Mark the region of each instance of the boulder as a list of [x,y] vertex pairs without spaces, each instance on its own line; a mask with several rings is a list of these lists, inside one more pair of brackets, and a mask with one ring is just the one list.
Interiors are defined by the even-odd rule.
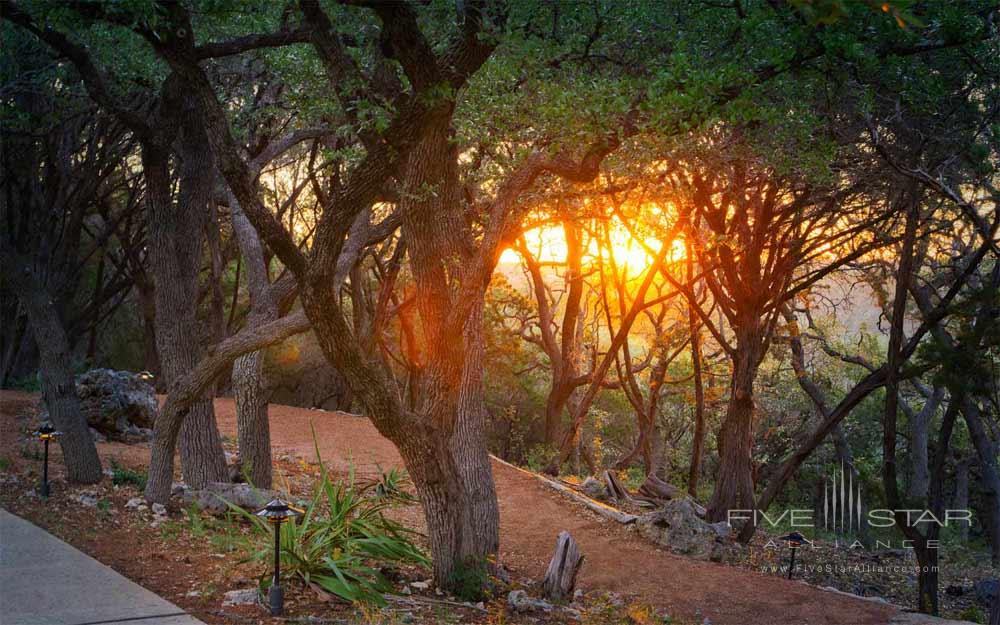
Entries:
[[607,500],[607,491],[605,485],[595,478],[589,475],[580,485],[580,489],[584,494],[593,499],[600,500]]
[[547,612],[553,609],[554,605],[545,600],[532,598],[523,590],[513,590],[508,594],[507,601],[509,608],[515,612],[528,612],[538,610]]
[[[151,439],[153,425],[158,412],[158,406],[153,386],[147,380],[147,375],[108,369],[93,369],[76,377],[76,388],[80,401],[81,409],[96,440],[107,438],[130,441]],[[47,410],[43,404],[40,411],[42,421],[48,420]]]
[[225,593],[224,597],[223,606],[255,605],[259,600],[259,594],[257,590],[253,588],[248,588],[229,591]]
[[210,482],[205,488],[200,490],[188,489],[184,490],[182,494],[185,505],[195,504],[200,508],[214,514],[220,514],[225,512],[229,509],[228,503],[248,509],[259,509],[278,496],[277,490],[259,489],[244,483]]
[[667,548],[676,553],[700,559],[721,560],[729,548],[729,539],[730,529],[727,523],[721,522],[710,524],[703,520],[697,513],[696,505],[689,499],[676,499],[666,503],[661,510],[641,515],[636,522],[637,529],[643,537]]

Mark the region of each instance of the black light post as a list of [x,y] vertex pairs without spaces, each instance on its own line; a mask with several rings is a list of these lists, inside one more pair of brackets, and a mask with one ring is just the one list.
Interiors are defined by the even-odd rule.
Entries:
[[283,591],[280,585],[280,525],[290,518],[300,516],[302,512],[280,499],[274,499],[263,508],[255,513],[258,517],[263,517],[274,526],[274,575],[269,592],[269,608],[272,616],[279,616],[283,614]]
[[790,562],[788,574],[788,579],[791,580],[793,575],[795,561],[796,549],[805,542],[805,538],[798,532],[793,532],[780,538],[780,540],[784,540],[789,544],[791,551]]
[[40,487],[40,493],[42,497],[47,498],[50,494],[50,487],[48,479],[48,469],[49,447],[49,442],[63,433],[54,429],[51,424],[46,422],[41,425],[33,434],[42,441],[44,446],[43,469],[43,475]]

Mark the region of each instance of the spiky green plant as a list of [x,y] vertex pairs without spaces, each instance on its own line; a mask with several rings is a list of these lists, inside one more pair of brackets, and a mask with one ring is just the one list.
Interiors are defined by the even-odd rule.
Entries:
[[[313,494],[299,519],[280,525],[281,563],[283,572],[353,603],[384,605],[383,593],[391,589],[391,585],[377,568],[381,564],[395,565],[410,564],[429,566],[429,559],[414,542],[418,533],[386,517],[385,512],[394,506],[408,501],[399,487],[405,479],[401,473],[393,472],[368,483],[358,483],[352,466],[346,481],[333,481],[324,464],[320,461],[321,473]],[[252,522],[255,529],[251,559],[265,564],[273,557],[273,526],[250,512],[229,504],[232,509]],[[265,592],[271,581],[269,573],[265,573],[260,580],[260,589]]]

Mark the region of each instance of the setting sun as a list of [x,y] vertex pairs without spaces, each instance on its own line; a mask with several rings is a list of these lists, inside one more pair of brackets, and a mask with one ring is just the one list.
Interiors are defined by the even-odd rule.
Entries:
[[[654,237],[647,237],[640,243],[616,218],[610,221],[609,234],[610,244],[601,244],[597,238],[592,236],[587,239],[584,263],[591,263],[606,257],[608,248],[615,264],[630,277],[634,277],[642,273],[653,259],[652,255],[661,250],[662,242]],[[567,247],[562,228],[557,226],[544,226],[523,232],[528,249],[539,262],[559,264],[566,261]],[[667,261],[676,261],[682,259],[685,253],[685,245],[683,239],[676,238],[671,243],[671,250]],[[501,264],[515,265],[521,262],[521,257],[515,249],[507,248],[502,252],[499,260]]]

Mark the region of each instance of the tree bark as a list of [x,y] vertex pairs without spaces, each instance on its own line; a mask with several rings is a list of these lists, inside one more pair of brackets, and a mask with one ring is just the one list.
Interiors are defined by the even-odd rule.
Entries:
[[[251,483],[260,488],[270,488],[272,481],[272,466],[266,388],[266,383],[263,377],[263,352],[257,351],[238,357],[234,363],[231,377],[237,416],[237,431],[239,460],[241,468]],[[237,199],[231,193],[229,200],[233,228],[246,269],[246,283],[250,298],[250,311],[247,322],[247,327],[256,327],[278,319],[278,308],[271,295],[266,263],[260,239],[242,210]]]
[[[692,442],[692,447],[688,481],[688,492],[693,498],[697,498],[697,489],[700,478],[705,432],[705,407],[702,369],[701,336],[700,321],[692,303],[688,302],[688,325],[690,334],[692,367],[694,379],[695,407],[695,425]],[[693,283],[693,247],[688,239],[685,238],[687,274],[688,283]]]
[[175,447],[184,421],[191,406],[196,404],[210,386],[238,356],[256,351],[309,329],[309,321],[301,310],[259,327],[245,329],[212,347],[197,365],[173,383],[155,424],[147,486],[145,491],[146,499],[152,502],[166,503],[169,498],[173,473]]
[[[918,562],[917,607],[920,612],[936,615],[939,607],[938,595],[937,550],[930,547],[929,542],[937,537],[937,526],[931,523],[926,536],[915,525],[911,525],[902,505],[897,478],[896,442],[899,405],[899,368],[903,361],[902,344],[906,313],[907,293],[917,262],[914,251],[920,215],[918,195],[911,198],[906,217],[903,245],[899,253],[899,264],[894,278],[896,283],[891,312],[891,322],[887,353],[886,397],[883,414],[883,456],[882,475],[887,507],[895,511],[896,525],[912,545]],[[951,405],[943,424],[936,460],[942,468],[957,410]],[[936,492],[940,490],[943,469],[938,470]],[[937,495],[935,503],[941,500]]]
[[[196,365],[203,350],[196,308],[198,274],[201,264],[205,222],[208,216],[208,200],[213,178],[212,160],[203,131],[194,122],[198,117],[187,110],[181,136],[180,192],[176,203],[171,199],[168,151],[154,144],[143,144],[142,154],[148,201],[147,228],[150,262],[154,283],[156,335],[157,348],[166,385],[170,387]],[[180,429],[180,450],[183,476],[190,487],[200,488],[209,482],[226,481],[227,474],[221,440],[215,420],[211,397],[205,397],[191,405]]]
[[727,520],[729,509],[753,510],[755,504],[752,460],[754,405],[754,384],[762,353],[764,340],[763,331],[756,316],[752,315],[735,329],[737,343],[731,378],[730,398],[720,437],[720,464],[716,487],[708,507],[708,521],[713,522]]
[[485,426],[486,416],[483,387],[483,370],[484,342],[482,336],[482,324],[483,306],[479,303],[467,321],[464,334],[465,348],[465,359],[455,431],[452,436],[451,449],[468,497],[468,509],[465,514],[467,526],[464,532],[468,540],[474,541],[463,548],[464,552],[474,553],[477,558],[497,553],[499,549],[499,510],[489,453],[486,447]]
[[575,587],[576,577],[585,558],[580,552],[576,542],[566,530],[558,535],[554,554],[547,568],[542,584],[543,593],[546,598],[556,601],[572,597]]
[[100,460],[86,421],[81,411],[75,387],[75,377],[71,368],[72,357],[65,332],[52,298],[26,262],[15,262],[5,253],[6,277],[11,280],[30,319],[30,326],[39,350],[42,393],[52,424],[64,434],[57,439],[62,450],[68,479],[73,482],[89,484],[99,482],[103,476]]
[[910,421],[909,436],[909,460],[911,464],[911,469],[908,492],[908,498],[923,500],[927,496],[930,480],[930,474],[928,452],[930,424],[944,395],[944,387],[935,387],[932,395],[926,401],[922,409],[918,412],[914,412],[905,402],[900,402]]
[[[972,458],[963,458],[956,463],[955,472],[955,490],[952,504],[952,508],[956,510],[967,510],[969,506],[969,475]],[[969,537],[970,523],[960,523],[956,529],[961,543],[966,543]]]
[[987,501],[987,513],[989,517],[989,522],[983,525],[988,528],[988,539],[991,549],[991,559],[994,566],[1000,565],[1000,473],[995,446],[991,441],[983,423],[978,403],[969,397],[963,397],[960,407],[978,458],[981,474],[981,481],[990,494]]

